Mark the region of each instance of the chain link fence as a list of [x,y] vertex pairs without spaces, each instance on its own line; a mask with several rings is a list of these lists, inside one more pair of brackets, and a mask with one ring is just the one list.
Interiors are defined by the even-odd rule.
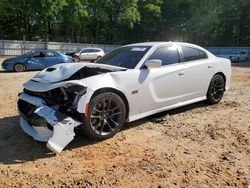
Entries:
[[[29,41],[6,40],[0,40],[0,56],[13,56],[20,55],[29,51],[34,50],[38,50],[51,49],[61,51],[65,53],[66,52],[71,52],[79,50],[83,48],[90,47],[97,47],[102,49],[107,53],[120,46],[118,45],[109,45],[99,44],[77,43],[73,43],[51,42]],[[204,47],[214,54],[218,56],[223,56],[238,55],[243,51],[247,53],[248,59],[250,59],[250,47]]]
[[118,45],[111,45],[97,44],[77,43],[71,43],[51,42],[29,41],[6,40],[5,40],[0,40],[0,55],[3,56],[11,56],[22,55],[22,54],[32,50],[44,50],[48,49],[61,51],[65,53],[66,52],[71,52],[79,50],[83,48],[90,47],[97,47],[102,49],[107,53],[120,46]]

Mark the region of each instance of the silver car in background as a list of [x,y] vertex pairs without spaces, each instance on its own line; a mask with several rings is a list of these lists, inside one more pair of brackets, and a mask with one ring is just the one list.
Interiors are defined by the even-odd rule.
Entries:
[[75,53],[73,57],[74,61],[77,62],[84,60],[85,61],[95,61],[101,58],[105,55],[105,52],[100,48],[83,48],[83,49]]

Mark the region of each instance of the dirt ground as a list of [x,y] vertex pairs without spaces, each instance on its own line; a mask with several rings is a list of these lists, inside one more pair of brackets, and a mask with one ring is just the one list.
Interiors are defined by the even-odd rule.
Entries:
[[56,155],[49,152],[45,144],[35,141],[23,132],[19,126],[19,117],[16,107],[17,95],[22,89],[22,84],[38,72],[12,73],[0,72],[0,187],[247,187],[250,183],[250,63],[243,63],[233,68],[233,74],[230,91],[225,93],[223,100],[217,105],[209,106],[203,103],[198,103],[167,112],[171,115],[167,120],[159,123],[152,122],[152,118],[146,118],[127,125],[127,127],[113,138],[100,142],[89,141],[78,134],[69,146],[61,153]]

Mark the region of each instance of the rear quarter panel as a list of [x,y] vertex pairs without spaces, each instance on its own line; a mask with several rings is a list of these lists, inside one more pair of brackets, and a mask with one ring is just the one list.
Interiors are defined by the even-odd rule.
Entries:
[[229,59],[218,57],[217,56],[214,62],[215,62],[215,74],[220,72],[224,74],[226,78],[226,85],[225,89],[228,90],[230,89],[230,85],[231,77],[232,73],[231,62]]

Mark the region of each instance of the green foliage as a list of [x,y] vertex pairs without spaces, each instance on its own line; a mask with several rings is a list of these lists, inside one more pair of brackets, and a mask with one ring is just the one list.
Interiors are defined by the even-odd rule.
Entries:
[[250,0],[183,0],[147,0],[0,0],[0,39],[35,40],[43,40],[73,42],[120,44],[144,41],[160,40],[165,41],[185,41],[208,46],[245,46],[250,45]]

